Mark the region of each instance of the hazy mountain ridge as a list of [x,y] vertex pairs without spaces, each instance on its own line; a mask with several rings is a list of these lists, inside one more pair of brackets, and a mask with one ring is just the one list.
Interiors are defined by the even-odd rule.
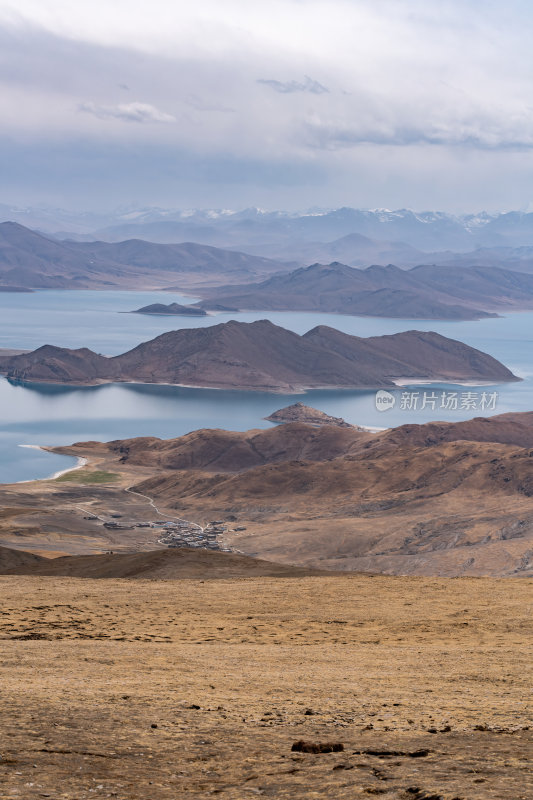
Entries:
[[185,237],[219,246],[245,246],[292,240],[328,242],[354,233],[382,241],[404,242],[409,246],[428,251],[443,250],[469,251],[482,247],[533,245],[533,213],[518,211],[456,215],[437,211],[415,212],[409,209],[358,209],[345,207],[331,210],[318,210],[304,213],[247,209],[242,211],[214,210],[173,211],[150,209],[126,215],[109,226],[97,229],[96,234],[111,240],[136,236],[171,241]]
[[444,266],[475,267],[499,267],[520,272],[533,273],[533,246],[522,246],[520,247],[495,247],[491,248],[485,247],[466,253],[435,253],[426,258],[427,263],[434,263]]
[[[228,225],[254,232],[257,226],[269,233],[269,242],[255,240],[255,233],[249,235],[246,244],[216,235],[217,245],[226,242],[225,248],[202,242],[210,239],[200,222],[182,221],[172,233],[171,243],[166,244],[144,238],[128,239],[115,242],[58,240],[29,229],[15,222],[0,223],[0,289],[5,290],[36,288],[78,289],[83,288],[113,289],[117,288],[182,290],[235,285],[247,286],[279,273],[287,273],[299,264],[307,266],[311,262],[344,263],[348,266],[366,267],[378,264],[394,264],[405,269],[427,263],[444,267],[494,268],[504,266],[520,272],[533,272],[533,246],[482,248],[464,253],[450,251],[426,252],[402,241],[373,239],[353,231],[331,242],[307,241],[292,229],[297,222],[304,230],[318,220],[329,219],[329,215],[289,216],[280,213],[259,215],[250,219],[244,214],[225,214],[206,219],[221,226]],[[464,318],[464,310],[451,308],[455,303],[433,287],[431,297],[425,297],[425,309],[419,299],[409,294],[383,293],[376,297],[361,297],[353,313],[373,314],[375,306],[383,306],[378,315],[396,317],[401,306],[411,318]],[[353,222],[349,209],[336,220],[333,228],[349,227]],[[395,291],[409,291],[406,280],[397,277]],[[394,287],[370,285],[366,290],[390,289]],[[379,216],[369,218],[375,226],[381,224]],[[444,315],[440,306],[444,298],[448,307]],[[245,253],[238,249],[241,245],[250,251]],[[396,216],[387,212],[393,222]],[[434,225],[432,220],[423,224]]]
[[499,310],[517,310],[533,307],[533,277],[524,273],[514,272],[493,268],[476,268],[424,266],[403,270],[393,265],[383,267],[377,265],[361,270],[337,263],[326,265],[316,264],[272,277],[260,283],[241,286],[220,287],[203,292],[204,298],[197,306],[208,309],[222,303],[246,310],[300,310],[372,316],[432,319],[477,319],[495,314]]
[[165,287],[179,281],[186,283],[192,279],[196,282],[221,283],[226,275],[229,280],[251,280],[283,269],[283,264],[265,258],[188,242],[170,245],[156,244],[139,240],[129,240],[114,244],[99,242],[83,243],[67,241],[63,242],[47,237],[13,222],[0,223],[0,284],[25,288],[57,288],[61,289]]
[[[246,247],[247,252],[255,253],[288,262],[296,262],[303,266],[318,262],[323,263],[340,262],[349,266],[366,267],[376,264],[386,264],[393,263],[403,267],[412,266],[432,261],[433,255],[400,241],[388,241],[373,239],[358,233],[350,233],[342,237],[329,242],[307,241],[299,239],[265,244],[255,244],[249,243]],[[454,256],[452,252],[436,254],[442,258]]]
[[0,205],[0,219],[16,221],[23,225],[39,229],[48,234],[91,236],[109,241],[140,236],[144,239],[163,237],[158,241],[175,242],[187,238],[214,245],[245,244],[258,243],[261,234],[266,245],[274,233],[278,240],[285,238],[327,242],[355,233],[378,240],[406,242],[411,247],[432,251],[449,249],[460,251],[474,250],[480,247],[533,246],[533,211],[508,211],[497,213],[454,214],[438,211],[417,212],[410,209],[360,209],[347,207],[332,209],[314,209],[302,212],[269,211],[252,207],[238,211],[228,209],[167,209],[155,207],[120,210],[104,213],[78,213],[61,209],[31,208],[22,209],[7,205]]

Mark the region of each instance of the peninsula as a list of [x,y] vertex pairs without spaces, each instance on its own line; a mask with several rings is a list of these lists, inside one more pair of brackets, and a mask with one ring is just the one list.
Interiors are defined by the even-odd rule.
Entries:
[[406,271],[393,265],[357,269],[335,262],[328,265],[316,264],[287,273],[274,275],[258,283],[236,286],[199,289],[204,299],[197,306],[210,310],[217,304],[224,303],[245,310],[308,311],[379,317],[416,319],[471,320],[497,316],[500,311],[515,311],[533,308],[533,275],[491,267],[458,267],[420,266]]

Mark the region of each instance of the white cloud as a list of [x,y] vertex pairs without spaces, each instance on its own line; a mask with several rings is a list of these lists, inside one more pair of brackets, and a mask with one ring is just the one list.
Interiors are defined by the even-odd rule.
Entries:
[[191,94],[183,101],[193,108],[199,111],[206,112],[235,113],[236,109],[220,104],[215,101],[213,102],[207,102],[196,95]]
[[329,93],[329,89],[317,81],[306,75],[302,82],[294,80],[284,82],[272,79],[258,79],[257,83],[266,85],[278,93],[287,94],[297,92],[308,92],[314,94],[318,94]]
[[128,122],[145,123],[167,123],[175,121],[175,117],[171,115],[161,111],[152,105],[138,102],[134,102],[112,106],[105,106],[96,104],[92,102],[85,102],[78,105],[78,111],[91,114],[103,120],[110,119],[115,119]]
[[[298,158],[308,151],[357,148],[361,142],[410,146],[414,144],[500,148],[529,147],[532,139],[533,54],[527,32],[533,13],[522,0],[509,0],[504,13],[496,0],[484,2],[482,15],[474,0],[441,0],[437,6],[416,0],[274,0],[268,5],[248,0],[201,0],[187,5],[170,0],[122,0],[73,3],[59,0],[0,0],[0,14],[17,45],[10,51],[0,41],[0,78],[5,92],[10,84],[41,84],[43,94],[62,93],[65,107],[78,107],[81,98],[92,97],[81,109],[100,118],[142,122],[170,122],[180,119],[180,143],[199,149],[265,154],[273,151]],[[44,133],[57,118],[55,102],[53,115],[35,114],[35,128]],[[123,103],[116,89],[128,85],[132,96],[144,96],[146,103]],[[208,130],[199,120],[203,112],[220,112]],[[291,95],[290,106],[282,96]]]
[[[168,0],[79,0],[0,0],[0,111],[3,133],[15,141],[22,138],[45,149],[48,141],[63,141],[67,146],[102,147],[102,142],[143,147],[143,159],[158,151],[195,164],[206,187],[214,174],[243,181],[249,170],[250,204],[261,204],[252,194],[271,173],[281,183],[282,165],[294,165],[296,175],[322,174],[345,203],[355,184],[378,205],[422,204],[406,195],[421,192],[422,178],[415,185],[412,178],[417,164],[431,165],[432,190],[448,186],[450,174],[486,183],[499,196],[505,163],[510,169],[505,205],[510,206],[512,192],[525,192],[528,153],[533,151],[533,54],[529,34],[533,20],[533,6],[526,1],[474,0],[307,0],[198,0],[193,4]],[[389,199],[392,181],[406,200]],[[376,184],[365,166],[369,164],[381,176]],[[309,197],[302,176],[302,201],[307,206]],[[473,166],[479,156],[483,161],[483,170]]]

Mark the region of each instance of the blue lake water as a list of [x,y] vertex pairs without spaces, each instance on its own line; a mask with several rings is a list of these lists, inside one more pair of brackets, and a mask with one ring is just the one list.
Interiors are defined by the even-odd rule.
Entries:
[[[153,302],[188,302],[192,299],[160,292],[64,292],[52,290],[26,294],[0,294],[0,348],[32,349],[46,343],[69,347],[85,346],[108,355],[118,354],[165,331],[178,328],[214,325],[232,318],[248,321],[264,318],[300,334],[321,323],[355,335],[368,336],[393,333],[410,329],[431,330],[463,341],[498,358],[524,380],[519,383],[488,387],[417,386],[395,391],[396,406],[383,414],[376,409],[375,391],[313,390],[302,396],[129,384],[79,388],[37,384],[17,385],[0,378],[0,483],[44,477],[71,464],[72,460],[19,446],[23,444],[54,445],[86,440],[106,440],[143,435],[174,437],[198,428],[217,427],[238,430],[271,426],[263,418],[277,409],[299,399],[326,412],[363,425],[382,427],[438,419],[457,420],[483,414],[533,410],[533,312],[515,314],[508,317],[471,322],[448,322],[378,319],[314,313],[265,312],[215,315],[204,318],[156,317],[123,313]],[[454,410],[441,408],[442,390],[458,392],[458,408]],[[418,392],[417,409],[402,409],[402,392]],[[498,393],[495,408],[481,411],[481,392],[488,396]],[[476,409],[460,406],[465,392],[474,392]],[[426,409],[420,408],[426,390]]]

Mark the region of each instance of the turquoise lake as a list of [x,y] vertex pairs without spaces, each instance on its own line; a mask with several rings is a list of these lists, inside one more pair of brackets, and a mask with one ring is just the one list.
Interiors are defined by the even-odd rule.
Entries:
[[[314,390],[298,395],[289,395],[130,384],[123,384],[81,388],[39,384],[16,384],[0,378],[0,483],[45,477],[70,465],[74,460],[26,448],[19,445],[54,445],[86,440],[106,440],[144,435],[174,437],[198,428],[215,427],[238,430],[270,427],[263,418],[275,410],[299,399],[328,413],[362,425],[382,427],[439,419],[454,420],[496,413],[533,410],[533,311],[474,322],[447,322],[353,317],[329,314],[274,312],[220,314],[204,318],[156,317],[124,313],[152,302],[191,302],[191,298],[160,292],[64,292],[52,290],[25,294],[0,294],[0,348],[33,349],[45,343],[74,348],[84,346],[108,355],[121,353],[167,330],[212,325],[232,319],[247,321],[267,318],[277,324],[301,334],[320,323],[360,336],[388,334],[411,329],[433,330],[491,354],[524,379],[520,382],[489,387],[455,387],[445,384],[403,387],[393,393],[397,401],[394,409],[383,413],[376,410],[375,391],[335,390]],[[418,392],[419,407],[425,390],[430,401],[425,409],[402,409],[402,393]],[[457,392],[459,401],[457,410],[441,409],[442,391]],[[461,395],[471,391],[476,397],[477,410],[461,406]],[[495,408],[481,411],[481,393],[497,397]]]

